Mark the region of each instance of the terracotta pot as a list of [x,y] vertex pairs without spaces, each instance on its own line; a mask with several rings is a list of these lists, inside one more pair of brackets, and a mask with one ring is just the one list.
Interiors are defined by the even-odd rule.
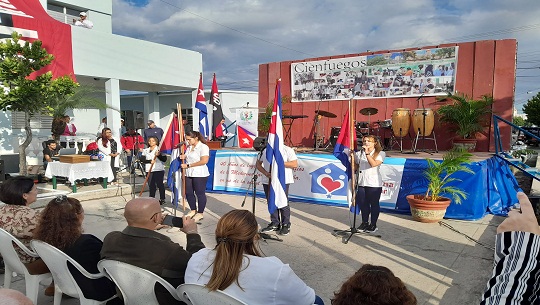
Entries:
[[453,141],[453,147],[459,148],[463,148],[467,149],[468,152],[474,152],[476,147],[477,141],[477,139],[470,139],[458,138],[454,138]]
[[446,212],[447,207],[451,204],[451,199],[442,197],[436,202],[424,200],[424,195],[407,195],[406,198],[410,206],[413,219],[421,222],[428,223],[433,223],[442,220]]

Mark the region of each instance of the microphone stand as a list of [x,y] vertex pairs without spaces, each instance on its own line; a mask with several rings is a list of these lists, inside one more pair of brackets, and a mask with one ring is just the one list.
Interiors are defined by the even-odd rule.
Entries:
[[[256,193],[257,181],[258,176],[256,172],[257,172],[257,166],[255,166],[252,173],[252,178],[244,197],[243,201],[242,202],[241,207],[245,207],[244,206],[246,202],[247,196],[250,190],[250,186],[251,186],[252,194],[252,212],[255,216]],[[269,239],[282,242],[283,240],[276,236],[277,235],[272,235],[265,233],[259,232],[259,236],[265,241]],[[255,163],[256,164],[261,160],[264,149],[263,149],[258,152],[258,156]]]

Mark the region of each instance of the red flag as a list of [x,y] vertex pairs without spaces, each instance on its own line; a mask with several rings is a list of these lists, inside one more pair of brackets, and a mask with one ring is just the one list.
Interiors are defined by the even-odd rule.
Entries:
[[173,114],[173,118],[164,135],[162,138],[161,147],[160,151],[166,154],[172,154],[173,149],[177,147],[177,146],[180,142],[180,137],[178,129],[179,124],[178,122],[178,118],[176,114]]

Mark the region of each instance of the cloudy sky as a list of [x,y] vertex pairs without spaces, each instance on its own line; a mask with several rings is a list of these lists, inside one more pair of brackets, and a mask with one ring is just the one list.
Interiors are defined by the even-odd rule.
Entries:
[[381,0],[377,1],[357,0],[266,0],[113,0],[113,33],[200,52],[203,56],[204,87],[210,89],[212,73],[216,73],[220,90],[243,90],[258,91],[258,65],[264,63],[361,52],[412,47],[451,42],[513,38],[518,40],[518,66],[516,84],[516,105],[519,109],[530,98],[540,92],[540,0],[450,0],[446,1],[428,0]]

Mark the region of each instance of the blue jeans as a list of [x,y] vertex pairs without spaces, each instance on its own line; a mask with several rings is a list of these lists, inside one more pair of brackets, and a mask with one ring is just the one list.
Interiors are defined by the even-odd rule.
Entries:
[[[206,185],[208,177],[186,177],[185,192],[186,190],[186,200],[187,200],[191,210],[197,210],[198,213],[203,213],[207,202],[207,198],[205,193]],[[198,202],[198,207],[196,206]]]

